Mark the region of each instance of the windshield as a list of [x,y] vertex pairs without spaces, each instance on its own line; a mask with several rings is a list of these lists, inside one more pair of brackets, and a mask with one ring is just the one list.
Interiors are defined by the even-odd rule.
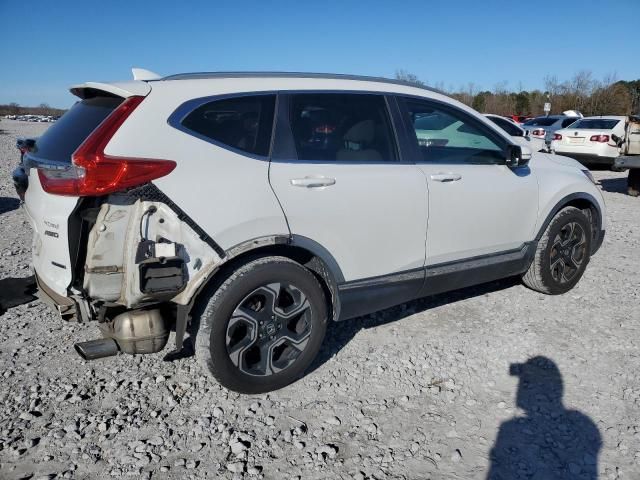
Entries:
[[573,124],[570,128],[583,129],[606,130],[612,129],[621,121],[614,119],[583,119]]

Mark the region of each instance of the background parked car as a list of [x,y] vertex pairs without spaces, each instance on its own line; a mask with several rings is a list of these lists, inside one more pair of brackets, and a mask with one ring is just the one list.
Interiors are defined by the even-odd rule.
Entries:
[[522,124],[532,118],[530,115],[508,115],[510,116],[505,117],[511,119],[515,122],[519,124]]
[[586,165],[595,164],[614,165],[615,160],[619,155],[619,141],[625,137],[626,116],[599,116],[597,117],[586,117],[575,122],[567,128],[557,130],[554,135],[551,147],[555,152],[575,159]]
[[533,137],[532,138],[529,132],[520,126],[514,121],[510,117],[506,118],[495,114],[485,114],[486,117],[506,132],[519,144],[529,147],[533,151],[546,151],[546,145],[544,139]]
[[559,129],[567,127],[581,118],[576,116],[556,115],[550,115],[548,116],[541,116],[528,120],[521,126],[529,131],[532,138],[543,139],[545,142],[548,149],[553,138],[553,134]]

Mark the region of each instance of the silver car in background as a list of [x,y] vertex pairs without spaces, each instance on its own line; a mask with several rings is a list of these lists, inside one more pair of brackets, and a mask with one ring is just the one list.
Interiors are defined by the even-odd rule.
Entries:
[[549,151],[550,147],[555,131],[566,127],[583,117],[573,116],[569,116],[562,114],[560,115],[539,116],[529,120],[522,124],[522,128],[528,130],[532,138],[543,139],[545,143],[546,150]]
[[533,151],[547,151],[547,147],[543,138],[532,137],[529,131],[523,128],[513,120],[496,114],[485,114],[484,116],[501,128],[513,138],[518,144],[528,146]]

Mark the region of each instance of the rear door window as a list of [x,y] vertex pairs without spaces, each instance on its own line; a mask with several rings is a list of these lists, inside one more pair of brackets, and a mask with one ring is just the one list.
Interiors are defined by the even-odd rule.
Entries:
[[210,101],[199,106],[185,117],[181,122],[182,126],[198,137],[224,147],[261,156],[269,156],[276,97],[275,93],[264,95],[243,96]]
[[384,96],[371,94],[327,93],[293,94],[290,100],[290,123],[298,160],[330,162],[379,162],[396,161],[398,157],[394,135]]
[[47,129],[44,134],[37,139],[35,146],[28,155],[31,160],[42,161],[51,161],[70,164],[72,154],[103,120],[125,100],[120,97],[95,97],[78,102],[58,120]]

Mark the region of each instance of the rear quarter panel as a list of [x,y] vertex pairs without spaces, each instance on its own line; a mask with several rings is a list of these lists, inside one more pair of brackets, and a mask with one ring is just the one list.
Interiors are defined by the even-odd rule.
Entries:
[[[285,218],[268,181],[269,162],[250,158],[209,143],[170,126],[167,121],[172,112],[187,100],[224,93],[218,82],[215,89],[207,82],[174,81],[153,83],[151,93],[140,105],[116,134],[106,148],[106,154],[175,160],[177,168],[167,176],[153,182],[183,210],[225,250],[245,241],[265,235],[289,234]],[[230,83],[226,86],[229,91],[237,91],[237,87]]]

